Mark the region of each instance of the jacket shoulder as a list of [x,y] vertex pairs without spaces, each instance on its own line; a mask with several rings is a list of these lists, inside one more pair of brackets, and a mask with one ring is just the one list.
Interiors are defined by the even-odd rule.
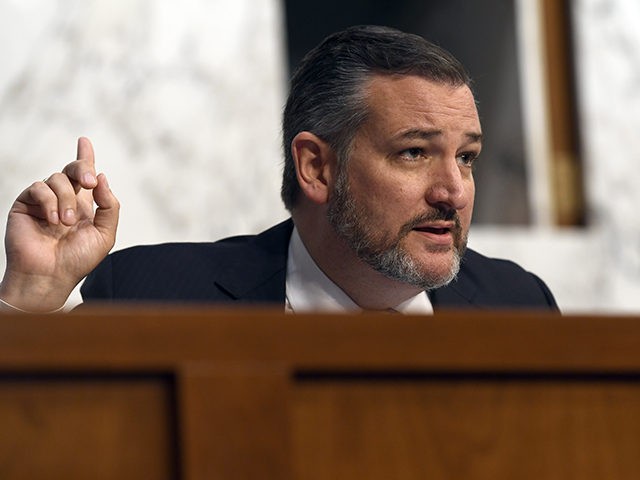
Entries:
[[458,307],[517,308],[540,308],[557,310],[557,304],[548,286],[536,275],[527,271],[515,262],[508,260],[487,257],[469,248],[463,258],[458,276],[455,280],[445,287],[435,290],[431,295],[434,305]]
[[221,288],[220,282],[247,284],[262,275],[268,278],[268,273],[286,267],[286,253],[290,231],[285,222],[258,235],[246,235],[230,237],[214,242],[192,243],[171,243],[130,247],[108,255],[86,279],[81,290],[84,300],[104,300],[109,299],[163,301],[181,300],[190,301],[213,301],[229,300],[230,295]]

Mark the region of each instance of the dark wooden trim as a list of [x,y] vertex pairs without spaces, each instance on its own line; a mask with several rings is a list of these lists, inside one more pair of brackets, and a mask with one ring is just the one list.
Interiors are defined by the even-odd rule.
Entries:
[[541,0],[545,61],[545,69],[548,95],[549,133],[551,151],[550,168],[552,197],[554,208],[554,219],[556,224],[562,226],[584,225],[586,221],[582,163],[580,157],[574,71],[572,31],[570,6],[568,0]]

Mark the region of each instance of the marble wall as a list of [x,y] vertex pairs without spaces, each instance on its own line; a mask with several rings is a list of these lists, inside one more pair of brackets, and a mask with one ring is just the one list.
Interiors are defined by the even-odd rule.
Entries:
[[63,167],[75,154],[76,136],[86,135],[94,141],[98,169],[107,173],[112,187],[122,202],[122,217],[118,246],[170,240],[206,240],[231,233],[251,232],[285,216],[279,200],[280,154],[279,121],[284,99],[284,65],[280,7],[276,0],[28,0],[0,2],[0,131],[0,200],[3,216],[15,196],[25,185]]
[[602,270],[609,272],[605,280],[609,306],[640,310],[640,187],[640,119],[640,31],[637,26],[640,21],[640,3],[634,0],[582,0],[575,3],[581,114],[581,128],[585,150],[586,172],[586,185],[589,196],[590,216],[601,240]]
[[44,178],[75,158],[76,137],[86,135],[94,142],[98,170],[107,173],[112,188],[123,205],[116,249],[135,244],[181,240],[204,241],[230,234],[253,232],[286,217],[279,198],[280,158],[280,116],[285,96],[285,73],[280,5],[277,0],[2,0],[0,4],[0,140],[0,213],[4,217],[17,193],[34,180]]
[[[134,244],[183,240],[204,241],[235,233],[255,232],[285,217],[278,195],[281,163],[279,121],[285,93],[283,22],[279,0],[0,0],[0,210],[4,218],[16,194],[33,181],[47,176],[74,158],[76,137],[86,134],[95,142],[98,169],[108,174],[112,188],[123,204],[117,249]],[[574,0],[574,7],[581,124],[583,135],[590,223],[586,229],[556,229],[542,226],[523,229],[482,227],[471,233],[471,245],[488,254],[515,259],[547,280],[565,311],[640,312],[640,222],[636,221],[640,174],[634,167],[640,160],[640,87],[640,29],[640,4],[634,0]]]

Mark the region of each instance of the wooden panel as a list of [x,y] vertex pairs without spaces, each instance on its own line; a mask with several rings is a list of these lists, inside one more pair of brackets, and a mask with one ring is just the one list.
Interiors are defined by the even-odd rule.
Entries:
[[562,316],[536,312],[446,312],[430,317],[375,315],[284,315],[281,311],[185,309],[164,306],[151,309],[116,308],[70,315],[0,316],[0,396],[0,478],[153,478],[314,479],[318,478],[557,479],[633,478],[640,469],[640,321],[633,317]]
[[32,377],[12,378],[4,376],[0,384],[0,476],[3,480],[74,479],[176,479],[173,434],[175,430],[171,422],[173,415],[170,391],[165,382],[158,379],[84,379],[80,377]]
[[640,384],[636,382],[535,380],[531,381],[457,381],[357,383],[339,382],[306,383],[296,388],[292,425],[293,453],[295,478],[305,480],[365,478],[369,480],[396,478],[405,480],[514,479],[524,480],[611,479],[632,478],[640,469]]
[[267,479],[288,480],[289,476],[289,439],[287,401],[287,377],[283,368],[248,363],[248,364],[189,365],[183,368],[179,377],[179,398],[181,431],[182,471],[184,480],[209,479],[225,479],[244,480]]
[[154,309],[114,308],[67,315],[0,315],[0,370],[80,368],[89,369],[168,369],[186,362],[243,362],[249,360],[258,364],[272,362],[303,368],[416,368],[440,370],[547,371],[640,371],[640,323],[637,317],[621,316],[563,316],[547,312],[495,312],[489,311],[443,312],[433,316],[402,316],[377,314],[355,315],[288,315],[276,310],[183,308],[164,307]]

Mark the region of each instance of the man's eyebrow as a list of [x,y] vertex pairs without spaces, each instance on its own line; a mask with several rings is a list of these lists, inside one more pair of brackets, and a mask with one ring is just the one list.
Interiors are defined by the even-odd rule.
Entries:
[[[400,138],[415,139],[419,139],[428,140],[443,134],[442,130],[430,130],[416,129],[412,129],[401,133],[397,136]],[[465,136],[473,143],[482,143],[483,137],[483,133],[473,132],[465,132]]]
[[416,129],[412,129],[403,132],[398,135],[399,138],[416,139],[420,139],[427,140],[437,136],[443,135],[441,130],[430,130]]
[[483,137],[483,133],[467,132],[466,131],[465,136],[471,140],[471,142],[478,143],[482,143]]

